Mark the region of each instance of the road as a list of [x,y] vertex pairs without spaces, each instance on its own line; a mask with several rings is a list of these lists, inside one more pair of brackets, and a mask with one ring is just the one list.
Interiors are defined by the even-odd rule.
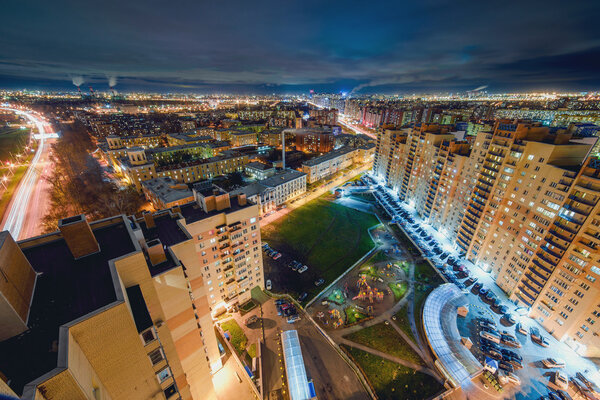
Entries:
[[51,171],[51,163],[49,159],[50,147],[54,139],[49,139],[45,136],[52,131],[50,125],[39,116],[28,111],[6,108],[26,118],[35,125],[39,135],[38,148],[10,203],[2,221],[2,230],[8,230],[15,239],[24,239],[42,233],[42,220],[47,210],[49,201],[48,182],[44,179]]
[[[377,140],[377,134],[370,131],[359,124],[354,124],[350,121],[342,114],[338,114],[338,123],[351,130],[357,134],[362,134]],[[323,107],[312,102],[308,101],[307,103],[321,110]]]

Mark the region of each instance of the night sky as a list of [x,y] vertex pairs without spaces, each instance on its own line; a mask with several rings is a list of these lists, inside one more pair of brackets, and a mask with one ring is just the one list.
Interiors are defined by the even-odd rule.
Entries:
[[462,1],[426,0],[402,1],[347,1],[311,0],[301,1],[155,0],[85,1],[4,0],[0,6],[0,88],[22,88],[75,89],[71,80],[83,77],[85,89],[90,83],[96,90],[106,90],[111,76],[120,91],[145,89],[164,92],[299,93],[314,89],[321,92],[354,91],[358,93],[435,93],[470,90],[487,84],[489,92],[539,90],[600,90],[600,0],[497,1],[493,0]]

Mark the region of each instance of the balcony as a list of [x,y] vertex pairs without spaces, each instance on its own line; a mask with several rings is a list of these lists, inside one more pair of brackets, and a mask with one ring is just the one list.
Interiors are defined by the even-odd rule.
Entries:
[[[549,275],[552,274],[553,269],[549,268],[541,263],[537,257],[534,257],[532,260],[533,264],[534,264],[539,268],[549,274]],[[554,267],[554,264],[550,263],[553,267]],[[546,261],[546,262],[548,261],[544,260],[542,261]]]
[[589,206],[593,206],[595,205],[597,201],[597,197],[595,195],[593,200],[587,199],[583,197],[577,196],[577,195],[573,193],[569,195],[568,198],[577,202],[585,204]]
[[551,275],[546,276],[541,273],[538,269],[538,268],[533,267],[528,269],[529,272],[532,273],[537,276],[537,279],[540,279],[545,282],[546,281],[547,281],[550,276]]
[[525,277],[534,284],[541,288],[544,286],[542,283],[541,283],[535,278],[530,274],[525,274]]
[[[560,233],[557,231],[553,229],[550,229],[549,232],[552,235],[566,242],[569,242],[573,239],[574,235],[570,236],[567,236],[563,234],[565,233]],[[547,237],[546,240],[548,239]]]

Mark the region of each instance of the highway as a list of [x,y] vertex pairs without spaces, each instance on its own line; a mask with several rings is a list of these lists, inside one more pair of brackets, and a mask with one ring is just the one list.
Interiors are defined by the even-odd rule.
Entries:
[[42,220],[46,213],[49,201],[48,182],[44,179],[40,179],[49,175],[51,168],[51,163],[49,159],[50,145],[54,140],[47,137],[53,135],[51,126],[39,116],[31,112],[12,108],[2,107],[26,118],[35,125],[38,132],[34,137],[38,137],[38,148],[12,199],[2,221],[2,229],[10,232],[14,239],[20,240],[42,233]]

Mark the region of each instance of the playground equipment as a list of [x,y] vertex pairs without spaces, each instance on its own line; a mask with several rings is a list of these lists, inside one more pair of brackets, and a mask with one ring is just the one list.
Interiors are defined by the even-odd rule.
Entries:
[[332,324],[334,328],[338,328],[339,326],[343,325],[344,322],[341,315],[340,311],[337,309],[333,309],[329,311],[330,317],[331,320],[332,318]]
[[374,301],[381,302],[384,296],[384,293],[376,288],[372,288],[367,282],[366,275],[360,275],[357,281],[357,286],[359,290],[358,295],[351,300],[366,300],[368,299],[370,303],[373,303]]

